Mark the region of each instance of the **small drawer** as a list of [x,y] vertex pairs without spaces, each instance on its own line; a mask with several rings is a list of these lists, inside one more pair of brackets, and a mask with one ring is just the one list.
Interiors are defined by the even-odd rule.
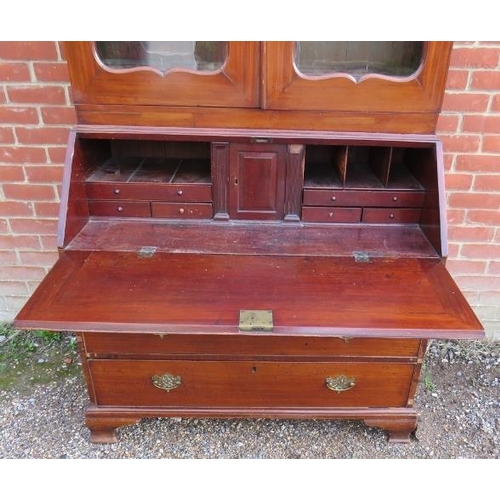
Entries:
[[169,202],[174,202],[178,201],[187,202],[211,202],[212,196],[210,184],[174,184],[142,182],[131,182],[127,183],[123,182],[110,183],[106,182],[87,182],[87,194],[90,199],[143,200],[155,200]]
[[90,215],[95,216],[109,216],[132,217],[151,217],[151,210],[150,203],[146,202],[108,201],[89,201],[89,207]]
[[133,334],[98,332],[84,332],[83,336],[86,352],[91,357],[105,357],[140,358],[145,356],[162,358],[211,356],[220,359],[237,356],[242,357],[258,356],[262,358],[281,357],[320,358],[324,360],[336,358],[369,357],[373,359],[402,358],[417,358],[420,347],[420,339],[392,338],[342,338],[332,337],[324,338],[312,336],[280,336],[256,334],[252,335],[172,334],[165,335],[146,333]]
[[89,360],[89,367],[97,404],[108,406],[137,406],[160,407],[248,408],[361,407],[400,407],[406,405],[415,365],[402,363],[330,363],[316,362],[213,361],[153,360]]
[[363,214],[362,221],[369,223],[420,223],[421,209],[386,209],[368,208],[363,210]]
[[152,213],[153,217],[162,218],[202,219],[210,219],[213,215],[212,203],[194,203],[190,204],[174,203],[164,203],[152,202]]
[[356,206],[363,207],[422,207],[424,199],[424,193],[420,191],[411,192],[405,191],[373,190],[336,190],[314,189],[304,189],[304,205],[323,206],[348,206],[352,207]]
[[361,220],[362,208],[352,208],[320,207],[303,207],[302,212],[302,220],[305,222],[326,222],[349,223],[355,223]]

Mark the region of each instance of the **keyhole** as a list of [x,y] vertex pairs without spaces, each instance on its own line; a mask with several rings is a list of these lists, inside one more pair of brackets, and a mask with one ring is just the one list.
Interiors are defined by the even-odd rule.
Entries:
[[238,184],[238,178],[234,178],[234,185],[237,186]]
[[257,369],[254,365],[251,370],[253,375],[254,374],[257,372]]

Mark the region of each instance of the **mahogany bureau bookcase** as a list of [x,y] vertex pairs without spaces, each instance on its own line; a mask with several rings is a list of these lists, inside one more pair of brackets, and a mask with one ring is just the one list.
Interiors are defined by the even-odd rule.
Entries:
[[483,338],[483,328],[444,266],[447,253],[443,152],[435,130],[443,95],[452,43],[448,42],[69,42],[65,45],[78,121],[69,138],[63,183],[58,242],[61,257],[15,319],[15,327],[76,332],[90,400],[85,419],[93,442],[114,442],[117,428],[153,416],[359,419],[386,430],[391,441],[408,441],[418,422],[413,402],[428,339]]

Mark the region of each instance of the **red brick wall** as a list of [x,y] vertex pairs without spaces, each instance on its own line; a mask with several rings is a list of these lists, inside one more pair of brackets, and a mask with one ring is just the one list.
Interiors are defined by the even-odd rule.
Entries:
[[[0,42],[0,320],[10,321],[57,258],[55,241],[60,185],[68,127],[75,122],[74,111],[70,103],[67,69],[59,46],[56,42]],[[448,267],[486,327],[489,337],[500,340],[500,42],[456,42],[454,46],[443,111],[438,124],[438,132],[443,139],[445,154],[450,253]]]

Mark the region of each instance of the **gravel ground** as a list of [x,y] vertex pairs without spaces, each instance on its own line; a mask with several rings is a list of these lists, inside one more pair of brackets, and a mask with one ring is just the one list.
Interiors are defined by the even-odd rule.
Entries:
[[[432,343],[427,355],[425,365],[415,404],[420,416],[416,435],[410,444],[389,444],[383,431],[376,428],[370,428],[357,421],[299,420],[225,420],[167,418],[161,419],[144,419],[138,424],[118,429],[119,443],[99,446],[88,442],[89,432],[84,425],[84,412],[88,401],[82,375],[76,362],[54,381],[28,384],[0,391],[0,458],[73,459],[128,458],[223,459],[247,459],[254,458],[277,459],[379,459],[383,458],[500,459],[500,347],[496,344],[487,349],[471,349],[467,343]],[[38,359],[41,366],[45,359]]]

